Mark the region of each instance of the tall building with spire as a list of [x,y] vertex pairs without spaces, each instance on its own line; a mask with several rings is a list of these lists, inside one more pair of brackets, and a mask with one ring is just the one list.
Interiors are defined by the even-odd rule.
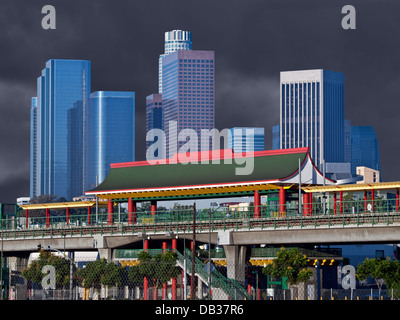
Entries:
[[162,72],[162,60],[165,56],[170,54],[178,50],[192,50],[192,36],[191,32],[187,31],[179,30],[174,30],[166,32],[165,31],[164,53],[159,56],[159,93],[162,94],[162,81],[163,77]]
[[[146,143],[147,149],[153,142],[152,129],[164,129],[166,146],[163,155],[169,157],[179,151],[179,147],[185,142],[178,141],[179,132],[185,129],[194,130],[200,138],[201,129],[214,129],[214,108],[215,104],[214,89],[215,85],[214,81],[215,51],[192,50],[192,35],[190,31],[174,30],[165,33],[164,54],[160,55],[159,62],[159,92],[146,96],[146,125],[147,139]],[[200,140],[195,146],[197,151],[210,149],[210,144],[202,146]],[[170,122],[175,122],[176,130],[170,130]],[[148,160],[153,159],[156,154],[147,155]]]

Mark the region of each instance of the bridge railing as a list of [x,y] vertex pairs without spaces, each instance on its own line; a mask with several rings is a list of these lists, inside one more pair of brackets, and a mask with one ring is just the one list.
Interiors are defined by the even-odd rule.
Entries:
[[[225,208],[196,210],[196,227],[197,231],[214,230],[224,230],[282,228],[294,228],[355,225],[356,226],[400,223],[399,205],[396,199],[377,199],[373,201],[363,199],[339,202],[335,204],[328,199],[324,202],[320,200],[312,203],[305,203],[299,208],[297,201],[287,202],[285,207],[277,205],[269,205],[237,207],[226,207]],[[123,212],[105,213],[77,214],[63,215],[50,212],[50,216],[28,217],[27,222],[25,216],[17,217],[17,223],[3,219],[0,225],[2,238],[27,237],[35,237],[58,234],[65,235],[72,235],[101,233],[130,233],[145,232],[149,233],[174,231],[179,232],[191,232],[193,228],[193,209],[181,210],[170,209],[155,212],[141,211],[134,213]],[[130,220],[133,215],[134,219]]]

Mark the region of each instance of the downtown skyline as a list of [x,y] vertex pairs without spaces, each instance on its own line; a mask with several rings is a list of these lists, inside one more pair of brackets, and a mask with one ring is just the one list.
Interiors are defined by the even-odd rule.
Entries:
[[[267,4],[257,1],[247,4],[237,1],[228,7],[225,24],[218,23],[226,1],[216,4],[207,1],[184,9],[177,3],[170,7],[158,1],[159,11],[146,13],[151,5],[136,5],[125,2],[114,8],[109,0],[88,4],[52,2],[57,10],[57,29],[44,31],[41,27],[41,4],[35,5],[24,1],[24,6],[19,7],[6,0],[0,6],[4,26],[1,38],[5,46],[0,67],[0,97],[2,138],[0,144],[3,154],[0,164],[0,188],[4,197],[0,202],[8,202],[29,194],[29,125],[31,97],[35,96],[37,73],[48,59],[86,59],[92,61],[92,91],[136,91],[136,160],[145,160],[145,97],[158,90],[158,54],[163,51],[164,32],[172,29],[191,30],[193,38],[193,50],[214,50],[216,55],[215,128],[220,129],[241,126],[265,127],[265,149],[272,149],[272,127],[279,119],[279,71],[323,68],[345,73],[345,118],[351,120],[352,125],[369,125],[374,127],[380,142],[382,181],[400,180],[400,168],[395,160],[397,128],[395,123],[400,95],[399,63],[396,58],[400,50],[394,39],[400,28],[395,12],[396,4],[385,0],[376,12],[377,1],[356,2],[357,16],[357,29],[344,31],[341,27],[341,3],[336,2],[323,6],[314,1],[303,1],[301,5],[291,1],[272,1]],[[151,15],[155,22],[146,21]],[[93,17],[87,22],[87,14]],[[110,21],[106,26],[102,21]],[[103,52],[105,39],[107,44]]]

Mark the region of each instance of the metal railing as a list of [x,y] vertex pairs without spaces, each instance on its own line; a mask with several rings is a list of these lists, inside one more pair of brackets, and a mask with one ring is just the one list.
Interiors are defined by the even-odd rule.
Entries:
[[[336,206],[332,201],[308,203],[302,205],[301,214],[296,201],[289,202],[285,206],[273,205],[250,206],[232,209],[228,207],[212,214],[210,219],[209,210],[198,210],[196,216],[196,227],[197,231],[236,230],[310,228],[355,226],[360,227],[365,226],[388,225],[400,223],[400,213],[395,199],[380,199],[372,201],[358,200],[337,202]],[[193,209],[183,210],[175,210],[171,209],[156,212],[116,213],[92,213],[89,219],[88,214],[80,215],[71,214],[68,221],[66,215],[55,215],[35,217],[28,217],[28,222],[24,216],[18,217],[18,222],[3,220],[1,224],[1,239],[20,238],[34,238],[50,236],[78,236],[98,234],[133,234],[141,232],[152,233],[179,232],[191,232],[193,227]],[[128,220],[134,215],[134,222]]]

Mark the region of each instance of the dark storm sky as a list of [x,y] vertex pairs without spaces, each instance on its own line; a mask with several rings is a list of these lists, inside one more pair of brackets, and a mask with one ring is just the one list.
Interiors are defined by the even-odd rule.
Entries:
[[[78,1],[1,0],[0,8],[0,202],[14,202],[16,197],[29,195],[30,98],[36,95],[36,80],[48,59],[87,59],[92,61],[92,90],[124,90],[136,92],[136,160],[143,160],[145,156],[145,96],[158,91],[158,55],[163,52],[164,32],[176,29],[192,31],[194,50],[214,50],[216,54],[216,128],[221,129],[236,126],[260,126],[265,128],[266,149],[271,149],[271,126],[279,122],[279,71],[322,68],[345,73],[345,116],[355,125],[373,125],[379,138],[383,180],[388,181],[400,180],[400,168],[398,164],[400,127],[399,123],[400,89],[400,2],[385,0],[340,1],[258,0],[203,0],[199,1],[179,0],[141,0],[118,1],[104,0]],[[345,30],[341,28],[342,6],[352,4],[356,10],[356,30]],[[42,7],[49,4],[56,8],[56,30],[42,30]]]

